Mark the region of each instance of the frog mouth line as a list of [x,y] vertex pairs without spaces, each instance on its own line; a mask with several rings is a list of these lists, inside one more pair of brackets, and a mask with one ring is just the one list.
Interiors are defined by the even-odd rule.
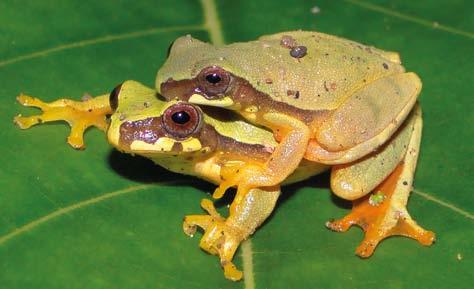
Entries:
[[195,94],[191,95],[188,101],[191,103],[199,105],[207,105],[219,107],[230,107],[234,105],[234,101],[229,97],[225,97],[218,99],[208,99],[203,96],[199,94]]

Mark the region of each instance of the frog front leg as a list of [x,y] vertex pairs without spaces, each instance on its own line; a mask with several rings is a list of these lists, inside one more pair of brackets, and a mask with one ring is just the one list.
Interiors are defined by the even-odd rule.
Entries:
[[236,198],[247,193],[249,189],[260,187],[266,187],[278,185],[284,181],[298,166],[304,156],[310,136],[310,132],[309,128],[306,124],[295,118],[279,113],[263,113],[261,124],[265,122],[265,126],[270,127],[277,133],[284,136],[280,140],[279,144],[273,151],[271,155],[265,163],[250,162],[243,166],[233,174],[228,174],[224,178],[224,180],[215,191],[213,197],[218,198],[222,197],[227,189],[236,186],[238,189]]
[[412,238],[426,246],[431,245],[435,238],[434,233],[423,229],[412,219],[406,208],[407,201],[412,187],[413,177],[416,166],[422,129],[421,111],[417,105],[396,135],[392,138],[390,142],[374,154],[356,163],[334,167],[331,174],[331,187],[336,194],[346,199],[353,200],[352,212],[340,220],[327,222],[327,227],[335,231],[346,231],[353,225],[359,225],[365,232],[365,238],[356,250],[356,254],[363,258],[371,256],[379,242],[390,236],[400,235]]
[[183,227],[184,232],[188,235],[193,236],[196,231],[197,226],[201,227],[205,232],[200,242],[200,247],[211,254],[216,255],[220,258],[220,263],[224,270],[225,278],[235,281],[242,279],[242,272],[238,270],[232,262],[235,253],[241,242],[245,240],[260,226],[273,210],[280,193],[279,187],[262,189],[251,189],[243,198],[234,200],[229,210],[229,217],[226,219],[219,214],[214,207],[211,201],[204,199],[201,202],[202,208],[207,211],[210,215],[189,215],[184,218]]
[[24,117],[19,115],[14,118],[14,122],[22,129],[27,129],[34,125],[49,122],[63,120],[69,123],[71,127],[71,132],[67,139],[68,143],[73,147],[77,149],[84,148],[83,134],[87,128],[94,126],[104,131],[106,130],[108,125],[106,116],[112,113],[112,109],[109,103],[109,95],[104,95],[82,101],[75,101],[68,99],[62,99],[47,103],[33,97],[21,94],[17,98],[18,102],[24,106],[30,106],[40,108],[43,114]]

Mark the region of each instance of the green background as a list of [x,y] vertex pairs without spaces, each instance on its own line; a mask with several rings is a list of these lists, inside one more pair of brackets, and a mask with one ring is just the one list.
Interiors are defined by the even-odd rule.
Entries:
[[[374,1],[303,1],[179,1],[24,1],[2,0],[0,7],[0,288],[338,288],[472,288],[474,259],[473,145],[473,104],[474,6],[472,1]],[[406,68],[418,73],[425,84],[420,99],[424,113],[424,135],[414,191],[408,209],[421,225],[437,233],[437,243],[429,249],[400,236],[384,241],[369,260],[361,260],[354,255],[354,250],[363,237],[362,231],[356,227],[340,235],[324,228],[325,220],[342,216],[348,212],[348,204],[337,200],[329,192],[327,175],[284,189],[284,195],[272,217],[234,258],[239,266],[245,261],[246,280],[236,283],[225,280],[216,258],[198,249],[199,235],[189,240],[180,230],[184,214],[200,213],[199,202],[213,187],[201,181],[167,172],[143,159],[120,154],[108,146],[102,133],[94,129],[87,132],[85,151],[75,151],[64,143],[69,129],[64,123],[47,124],[22,132],[13,125],[12,119],[17,113],[30,114],[32,110],[21,108],[14,99],[21,91],[50,101],[65,96],[79,99],[85,92],[95,95],[107,92],[122,80],[133,79],[153,86],[156,71],[165,58],[169,44],[180,35],[191,33],[199,39],[230,42],[251,40],[261,35],[293,29],[315,30],[348,38],[381,48],[400,52]],[[315,4],[320,10],[318,14],[310,13]]]

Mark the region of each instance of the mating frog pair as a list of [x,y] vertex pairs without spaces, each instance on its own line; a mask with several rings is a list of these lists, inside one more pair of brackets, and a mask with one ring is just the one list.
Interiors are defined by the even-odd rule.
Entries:
[[[187,36],[177,39],[171,48],[169,58],[158,72],[155,91],[133,81],[125,81],[109,94],[78,102],[67,100],[45,103],[35,98],[24,96],[17,98],[23,105],[40,107],[43,115],[15,118],[15,122],[23,129],[47,121],[66,120],[72,127],[68,142],[75,148],[83,148],[83,133],[88,126],[95,126],[107,132],[108,141],[120,151],[141,155],[172,171],[200,177],[219,185],[212,197],[219,199],[229,187],[237,187],[237,192],[226,219],[219,215],[210,200],[200,202],[209,215],[185,216],[183,227],[186,234],[193,235],[197,226],[205,230],[199,246],[210,253],[218,255],[226,277],[232,280],[241,280],[242,274],[231,262],[240,243],[251,235],[273,210],[282,184],[298,181],[331,169],[331,189],[337,196],[353,201],[353,210],[346,217],[326,224],[331,230],[344,231],[356,223],[365,230],[365,238],[355,252],[362,257],[370,256],[379,242],[388,236],[402,235],[414,238],[424,245],[430,245],[434,240],[434,234],[423,229],[414,222],[406,210],[406,205],[411,188],[421,139],[421,112],[416,100],[421,88],[421,82],[415,73],[406,73],[397,54],[321,33],[296,31],[264,36],[255,41],[216,47]],[[231,110],[242,116],[246,121],[231,115]]]

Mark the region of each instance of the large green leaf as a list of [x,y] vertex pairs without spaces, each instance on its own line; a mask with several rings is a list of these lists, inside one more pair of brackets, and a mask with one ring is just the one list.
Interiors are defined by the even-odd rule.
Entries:
[[[322,1],[179,1],[21,1],[5,0],[0,2],[0,134],[2,142],[0,160],[0,288],[352,288],[471,288],[473,283],[474,221],[472,142],[474,116],[472,112],[474,18],[472,1],[382,1]],[[324,221],[348,213],[347,205],[331,197],[325,176],[286,188],[284,196],[273,216],[239,252],[235,261],[245,269],[245,281],[236,283],[224,279],[216,258],[205,254],[198,249],[199,236],[189,240],[181,231],[182,215],[200,212],[199,202],[213,187],[194,179],[169,173],[143,159],[119,154],[108,147],[102,133],[92,129],[86,136],[87,150],[76,152],[64,143],[69,128],[63,124],[44,125],[22,132],[12,124],[12,117],[19,112],[30,113],[15,104],[15,96],[22,91],[51,100],[64,96],[79,97],[85,93],[102,94],[125,79],[135,79],[153,86],[155,71],[164,60],[169,44],[178,36],[189,33],[204,40],[232,42],[250,40],[260,35],[292,29],[316,30],[345,37],[385,49],[399,51],[408,69],[418,72],[424,83],[421,101],[424,112],[425,128],[414,193],[408,208],[421,225],[438,233],[438,243],[426,249],[410,239],[394,238],[384,241],[369,260],[361,260],[352,253],[362,237],[361,230],[355,228],[344,234],[331,232],[324,228]]]

